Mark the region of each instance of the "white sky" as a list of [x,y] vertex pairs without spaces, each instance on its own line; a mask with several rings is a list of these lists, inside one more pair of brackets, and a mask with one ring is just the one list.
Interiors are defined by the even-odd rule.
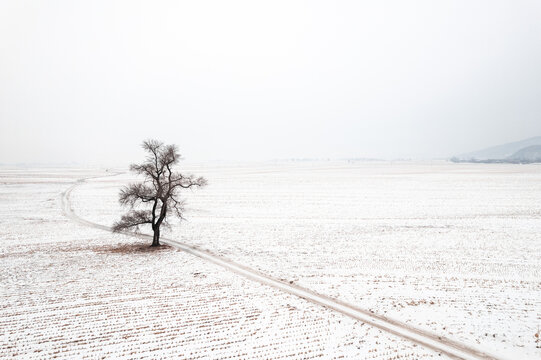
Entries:
[[30,162],[118,164],[140,161],[139,142],[148,137],[178,144],[185,157],[191,160],[230,159],[246,160],[287,158],[398,157],[429,158],[442,157],[541,134],[541,1],[274,1],[46,1],[0,0],[0,163]]

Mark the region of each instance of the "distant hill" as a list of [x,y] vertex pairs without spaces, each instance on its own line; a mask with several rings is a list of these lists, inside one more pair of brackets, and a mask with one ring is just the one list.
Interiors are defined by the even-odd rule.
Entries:
[[507,158],[507,159],[528,162],[541,162],[541,145],[533,145],[521,149],[512,155]]
[[477,151],[463,154],[454,157],[450,160],[457,162],[514,162],[537,162],[541,158],[536,155],[541,148],[541,136],[539,136],[519,141],[491,147]]

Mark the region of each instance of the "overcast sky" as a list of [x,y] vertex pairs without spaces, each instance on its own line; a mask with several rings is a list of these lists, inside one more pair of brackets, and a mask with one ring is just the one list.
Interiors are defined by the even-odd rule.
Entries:
[[541,134],[541,1],[454,1],[144,1],[48,1],[0,0],[0,163],[31,162],[117,164],[139,161],[139,142],[148,137],[178,144],[184,156],[189,160],[375,157],[382,158],[426,158],[443,157]]

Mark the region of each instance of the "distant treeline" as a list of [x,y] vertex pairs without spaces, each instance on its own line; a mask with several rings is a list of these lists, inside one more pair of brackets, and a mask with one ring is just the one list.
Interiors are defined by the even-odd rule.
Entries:
[[525,159],[486,159],[482,160],[476,159],[462,159],[455,157],[454,157],[449,160],[455,163],[479,163],[492,164],[496,163],[517,164],[524,164],[537,163],[541,163],[541,159],[535,159],[531,160]]

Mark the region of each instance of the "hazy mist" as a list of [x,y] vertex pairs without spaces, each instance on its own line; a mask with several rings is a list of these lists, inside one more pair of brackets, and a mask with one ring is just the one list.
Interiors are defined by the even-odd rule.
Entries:
[[190,160],[371,157],[386,158],[432,158],[443,157],[541,134],[541,1],[145,1],[0,1],[0,162],[121,164],[139,160],[139,145],[144,138],[156,138],[180,145],[181,153]]

